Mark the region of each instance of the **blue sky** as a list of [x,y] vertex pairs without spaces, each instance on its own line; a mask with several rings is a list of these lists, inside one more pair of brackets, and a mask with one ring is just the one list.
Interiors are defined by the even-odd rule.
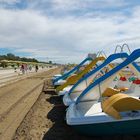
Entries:
[[33,57],[37,58],[44,61],[49,60],[62,63],[73,62],[77,63],[81,61],[88,53],[97,52],[103,49],[108,55],[114,52],[115,46],[118,44],[128,43],[132,51],[133,49],[139,48],[140,42],[140,0],[0,0],[0,54],[11,53],[22,56]]

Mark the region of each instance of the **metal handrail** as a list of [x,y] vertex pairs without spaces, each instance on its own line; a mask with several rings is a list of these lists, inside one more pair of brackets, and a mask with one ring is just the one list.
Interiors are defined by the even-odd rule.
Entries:
[[123,44],[121,48],[121,52],[124,52],[124,48],[125,46],[128,50],[130,55],[131,53],[131,51],[128,44],[124,43],[126,44]]
[[122,46],[121,45],[117,45],[114,52],[115,55],[118,49],[119,48],[120,48],[120,52],[122,52]]
[[98,57],[102,55],[101,54],[106,57],[104,58],[107,58],[107,56],[105,52],[103,51],[99,51],[97,54]]
[[99,56],[99,55],[101,51],[98,51],[96,55]]

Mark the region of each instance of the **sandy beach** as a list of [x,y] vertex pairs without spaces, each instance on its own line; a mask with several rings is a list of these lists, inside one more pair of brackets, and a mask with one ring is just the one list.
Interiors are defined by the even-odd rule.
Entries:
[[27,76],[23,76],[22,78],[18,79],[15,80],[17,81],[13,81],[10,83],[5,83],[5,85],[0,88],[0,140],[11,140],[17,129],[21,123],[24,119],[24,118],[36,101],[41,93],[45,79],[49,79],[50,77],[51,76],[58,72],[59,72],[59,68],[57,69],[53,68],[55,69],[52,69],[32,74]]

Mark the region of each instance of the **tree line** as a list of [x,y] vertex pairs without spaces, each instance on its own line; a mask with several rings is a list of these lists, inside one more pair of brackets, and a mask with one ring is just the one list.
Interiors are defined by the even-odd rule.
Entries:
[[37,59],[33,58],[29,58],[16,56],[14,54],[10,53],[9,53],[5,55],[0,55],[0,60],[8,60],[19,61],[30,62],[34,62],[38,63],[39,61]]

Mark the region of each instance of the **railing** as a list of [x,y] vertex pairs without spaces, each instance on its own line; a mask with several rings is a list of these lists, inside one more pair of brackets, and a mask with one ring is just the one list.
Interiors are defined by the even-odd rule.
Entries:
[[97,57],[100,57],[101,55],[105,57],[106,59],[107,57],[107,56],[105,52],[104,51],[100,51],[98,52],[97,53]]
[[124,52],[124,48],[125,46],[128,50],[130,55],[131,53],[131,51],[128,44],[124,43],[126,44],[124,44],[121,46],[122,45],[117,45],[115,49],[114,53],[117,53],[118,48],[120,48],[120,52],[118,53],[123,53]]

